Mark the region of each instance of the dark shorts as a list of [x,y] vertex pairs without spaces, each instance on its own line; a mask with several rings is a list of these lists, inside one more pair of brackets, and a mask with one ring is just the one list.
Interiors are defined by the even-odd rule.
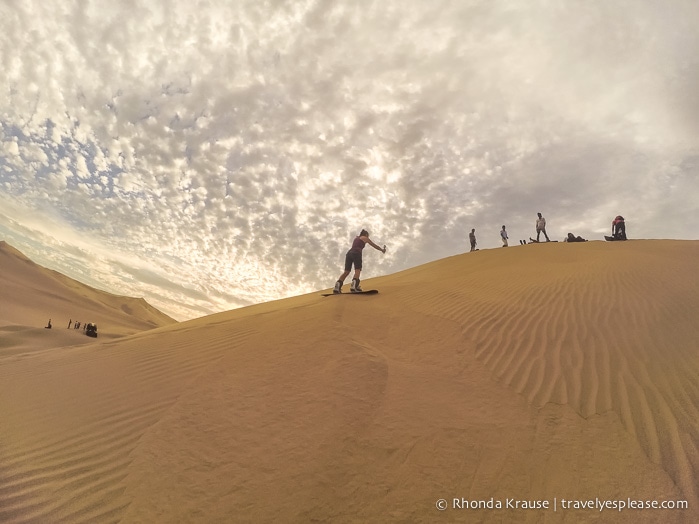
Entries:
[[345,271],[351,271],[353,263],[355,270],[362,270],[362,252],[360,251],[349,250],[346,255],[345,262]]

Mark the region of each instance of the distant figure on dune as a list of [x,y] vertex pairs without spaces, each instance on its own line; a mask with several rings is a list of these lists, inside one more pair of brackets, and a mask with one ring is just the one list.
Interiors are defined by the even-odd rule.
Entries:
[[475,234],[475,228],[473,228],[469,234],[470,246],[471,246],[470,251],[472,252],[476,250],[476,243],[477,245]]
[[502,248],[503,247],[508,247],[508,236],[505,225],[503,225],[501,230],[500,233],[503,244]]
[[67,329],[71,329],[70,328],[72,324],[72,319],[70,319],[69,322]]
[[586,242],[588,241],[580,236],[576,236],[569,232],[566,239],[564,240],[567,242]]
[[539,242],[540,234],[543,233],[545,237],[547,242],[550,241],[549,237],[547,236],[546,227],[546,220],[541,213],[537,213],[538,218],[536,221],[536,230],[537,232],[536,241]]
[[627,240],[625,228],[625,219],[621,215],[617,215],[612,222],[612,236],[618,240]]
[[385,253],[387,249],[385,245],[381,248],[368,238],[370,233],[363,228],[359,235],[354,239],[351,247],[346,254],[345,261],[345,270],[338,279],[333,289],[333,293],[343,293],[341,291],[344,281],[351,271],[353,264],[355,270],[350,289],[351,293],[362,292],[360,285],[360,275],[362,268],[362,250],[367,243],[376,249]]
[[51,329],[52,327],[51,319],[48,320],[48,325],[44,327],[47,329]]

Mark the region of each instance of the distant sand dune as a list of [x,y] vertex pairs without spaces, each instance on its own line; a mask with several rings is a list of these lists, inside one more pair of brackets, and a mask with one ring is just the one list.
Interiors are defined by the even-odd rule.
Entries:
[[[98,335],[103,338],[114,338],[161,326],[174,324],[174,320],[151,306],[143,299],[115,295],[92,288],[49,269],[39,266],[4,241],[0,241],[0,339],[0,356],[92,342],[91,338],[85,336],[82,327],[78,331],[73,328],[77,320],[84,326],[91,321],[98,325]],[[8,335],[6,330],[21,330],[25,332],[20,339]],[[53,326],[51,330],[43,330],[50,318]],[[70,321],[71,328],[67,329]]]
[[[620,245],[599,242],[526,246],[464,254],[364,283],[381,291],[374,297],[320,297],[319,293],[263,304],[89,345],[0,357],[0,522],[494,522],[694,522],[698,514],[699,430],[698,280],[694,271],[699,242],[631,241]],[[689,500],[689,510],[450,510],[438,512],[436,500],[469,499],[580,499]]]

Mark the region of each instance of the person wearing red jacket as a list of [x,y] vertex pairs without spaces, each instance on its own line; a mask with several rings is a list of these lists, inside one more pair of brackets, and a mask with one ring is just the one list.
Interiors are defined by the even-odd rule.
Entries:
[[625,222],[624,218],[619,214],[612,222],[612,236],[619,240],[627,240],[625,228]]

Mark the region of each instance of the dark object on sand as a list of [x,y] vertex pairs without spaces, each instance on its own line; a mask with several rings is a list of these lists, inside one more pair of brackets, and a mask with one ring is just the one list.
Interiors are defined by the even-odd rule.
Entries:
[[347,293],[334,293],[336,292],[323,294],[321,296],[344,295],[370,295],[377,294],[378,290],[374,289],[370,289],[372,290],[358,291]]
[[621,238],[618,236],[606,236],[605,234],[605,240],[610,241],[623,241],[627,239],[625,238]]
[[97,337],[97,328],[96,324],[92,323],[88,323],[85,330],[85,334],[88,336],[95,338]]

